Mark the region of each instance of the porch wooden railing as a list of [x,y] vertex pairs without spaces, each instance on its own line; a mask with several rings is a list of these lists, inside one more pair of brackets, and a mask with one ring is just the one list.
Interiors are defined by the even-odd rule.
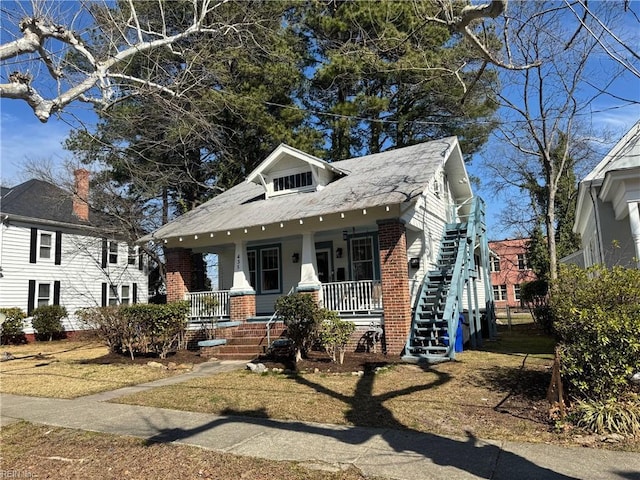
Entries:
[[191,319],[224,318],[229,317],[230,313],[229,304],[229,291],[208,291],[204,292],[188,292],[185,299],[189,301],[191,306],[190,315]]
[[322,295],[324,308],[342,313],[370,312],[382,310],[382,293],[381,282],[377,280],[368,280],[364,281],[350,281],[326,283],[322,284]]

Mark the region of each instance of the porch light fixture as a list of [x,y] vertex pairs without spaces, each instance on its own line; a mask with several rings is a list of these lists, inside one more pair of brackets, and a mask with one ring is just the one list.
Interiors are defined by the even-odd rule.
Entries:
[[261,225],[261,230],[264,231],[265,231],[266,227],[263,225],[262,227]]
[[280,222],[280,228],[283,228],[284,227],[284,223],[282,222]]
[[231,234],[232,233],[228,230],[227,232],[227,236],[230,236]]
[[214,233],[212,231],[210,234],[211,239],[212,238],[214,237]]
[[340,214],[340,215],[343,220],[345,218],[345,214],[343,213]]
[[182,242],[183,240],[183,238],[181,237],[179,237],[179,242]]
[[198,235],[196,235],[198,234],[194,235],[194,239],[197,240],[198,239]]
[[299,222],[301,225],[304,223],[303,219],[300,219]]
[[363,215],[366,215],[367,214],[367,210],[365,209],[362,210]]
[[418,257],[412,257],[409,262],[410,266],[410,268],[414,269],[418,269],[420,266],[420,258]]
[[342,258],[343,250],[343,249],[339,247],[339,248],[336,249],[336,258]]
[[294,263],[298,263],[299,261],[299,254],[297,253],[293,253],[292,256],[292,262]]
[[319,218],[320,223],[321,222],[323,221],[323,217],[321,215]]

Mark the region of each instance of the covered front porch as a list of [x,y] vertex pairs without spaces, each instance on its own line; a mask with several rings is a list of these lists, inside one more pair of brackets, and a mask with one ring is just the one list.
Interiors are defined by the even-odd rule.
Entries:
[[[225,321],[256,324],[275,320],[274,304],[280,296],[296,292],[312,294],[320,305],[355,323],[357,328],[356,335],[365,335],[372,330],[385,330],[385,348],[388,353],[401,354],[411,320],[411,290],[410,269],[417,273],[417,266],[411,269],[407,250],[407,230],[403,222],[396,218],[367,224],[316,232],[301,231],[297,234],[267,238],[241,239],[232,243],[191,248],[172,248],[166,250],[167,260],[168,301],[187,299],[191,304],[190,319],[193,326]],[[218,288],[208,291],[195,291],[190,283],[193,279],[193,254],[216,253],[218,260]],[[408,235],[412,239],[418,238],[417,232]]]

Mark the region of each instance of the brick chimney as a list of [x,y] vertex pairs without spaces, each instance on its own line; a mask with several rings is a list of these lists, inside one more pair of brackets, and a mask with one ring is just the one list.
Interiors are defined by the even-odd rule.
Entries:
[[85,169],[74,169],[75,185],[73,200],[73,212],[81,221],[89,221],[89,206],[88,202],[89,192],[89,171]]

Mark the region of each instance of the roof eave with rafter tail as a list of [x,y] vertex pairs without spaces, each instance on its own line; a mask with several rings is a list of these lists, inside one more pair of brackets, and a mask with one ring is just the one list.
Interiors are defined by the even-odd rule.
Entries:
[[[243,182],[217,196],[193,210],[170,222],[144,238],[139,241],[158,241],[185,236],[203,235],[212,237],[229,231],[302,220],[309,218],[379,207],[383,208],[414,203],[428,187],[436,172],[446,164],[449,157],[455,158],[448,173],[450,182],[465,196],[471,194],[457,138],[450,137],[442,139],[332,163],[324,163],[343,175],[317,191],[294,193],[266,198],[263,186],[250,180],[251,176],[260,172],[260,166]],[[280,145],[268,159],[277,158],[277,152],[291,151],[291,147]],[[461,178],[450,178],[454,174]],[[266,160],[261,165],[268,166]]]

